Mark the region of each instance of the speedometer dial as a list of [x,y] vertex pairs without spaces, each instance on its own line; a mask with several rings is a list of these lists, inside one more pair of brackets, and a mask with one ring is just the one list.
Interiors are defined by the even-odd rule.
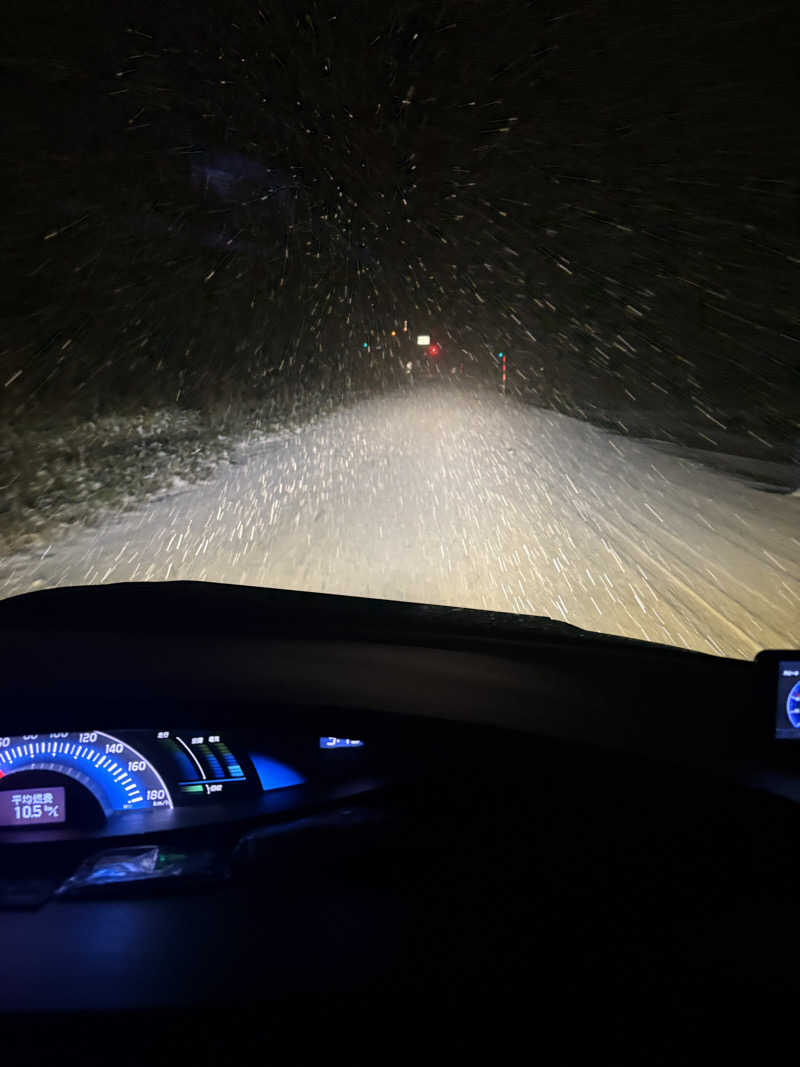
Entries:
[[0,790],[14,784],[4,779],[17,773],[35,770],[56,772],[78,781],[92,793],[107,816],[114,812],[173,807],[172,797],[163,779],[150,762],[132,747],[113,735],[97,731],[89,731],[0,737]]

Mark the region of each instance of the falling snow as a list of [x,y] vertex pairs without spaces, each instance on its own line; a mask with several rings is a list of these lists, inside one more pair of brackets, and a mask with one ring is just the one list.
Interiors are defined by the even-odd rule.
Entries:
[[546,615],[591,629],[747,658],[764,646],[790,647],[800,640],[800,498],[763,492],[637,441],[618,439],[567,416],[532,410],[493,392],[435,386],[368,401],[251,447],[247,461],[199,488],[163,497],[66,540],[42,556],[17,557],[0,569],[0,592],[7,595],[45,586],[130,580],[190,579],[224,581]]
[[[3,149],[5,279],[0,291],[0,529],[2,592],[67,582],[193,576],[547,613],[595,629],[741,655],[797,639],[798,497],[800,462],[800,259],[795,86],[797,6],[781,2],[759,11],[743,0],[641,5],[626,12],[601,4],[394,0],[259,3],[61,4],[44,0],[41,18],[10,20],[2,63],[9,97]],[[190,455],[169,428],[145,447],[112,434],[74,462],[63,457],[77,427],[145,423],[166,410],[203,428]],[[441,347],[441,364],[465,367],[460,387],[426,391],[405,373],[415,333],[430,334]],[[220,467],[219,434],[243,440],[265,422],[295,427],[242,467]],[[509,354],[505,395],[497,393],[500,351]],[[11,556],[12,547],[43,542],[45,555]],[[153,483],[173,495],[154,500]]]

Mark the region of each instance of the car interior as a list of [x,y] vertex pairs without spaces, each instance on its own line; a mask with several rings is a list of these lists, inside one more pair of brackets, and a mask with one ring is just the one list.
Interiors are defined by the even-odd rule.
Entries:
[[48,589],[0,601],[0,653],[4,695],[0,744],[0,1010],[7,1049],[20,1048],[32,1062],[234,1062],[243,1057],[304,1063],[324,1057],[358,1062],[517,1054],[549,1062],[701,1062],[728,1052],[762,1054],[795,1017],[793,929],[800,769],[794,737],[800,714],[800,651],[771,651],[749,662],[589,632],[550,619],[316,593],[175,581]]

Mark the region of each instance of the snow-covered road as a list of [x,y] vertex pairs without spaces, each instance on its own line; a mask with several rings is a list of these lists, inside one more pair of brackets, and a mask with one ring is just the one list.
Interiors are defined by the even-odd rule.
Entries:
[[437,386],[371,399],[249,450],[242,465],[224,467],[213,481],[160,499],[70,536],[46,552],[0,561],[0,594],[6,596],[46,586],[131,580],[204,579],[549,615],[587,628],[750,658],[760,648],[800,646],[800,498],[766,493],[634,440],[611,436],[584,423],[521,405],[488,392]]

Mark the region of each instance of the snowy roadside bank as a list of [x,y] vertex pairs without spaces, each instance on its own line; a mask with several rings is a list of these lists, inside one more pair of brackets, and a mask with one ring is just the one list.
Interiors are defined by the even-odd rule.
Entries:
[[222,432],[198,412],[166,408],[132,415],[102,417],[59,428],[44,426],[22,432],[6,426],[0,432],[0,555],[42,549],[71,527],[91,525],[108,513],[124,511],[147,500],[206,480],[223,464],[237,463],[238,455],[270,434],[267,429],[243,422]]
[[[631,404],[629,408],[605,408],[596,404],[589,407],[562,405],[551,409],[586,422],[614,435],[642,441],[661,451],[681,457],[694,464],[737,477],[754,487],[765,491],[791,494],[800,490],[800,423],[785,414],[780,418],[767,418],[757,411],[708,412],[698,407],[665,406],[651,409]],[[518,395],[523,402],[539,406],[535,392],[523,390]]]
[[221,467],[236,465],[279,435],[296,433],[336,410],[361,402],[367,393],[351,389],[346,395],[305,391],[299,385],[290,394],[254,400],[248,408],[214,414],[172,407],[63,423],[55,420],[30,427],[0,426],[0,558],[43,550],[77,528],[94,526],[110,515],[124,512],[167,494],[180,492],[210,479]]

